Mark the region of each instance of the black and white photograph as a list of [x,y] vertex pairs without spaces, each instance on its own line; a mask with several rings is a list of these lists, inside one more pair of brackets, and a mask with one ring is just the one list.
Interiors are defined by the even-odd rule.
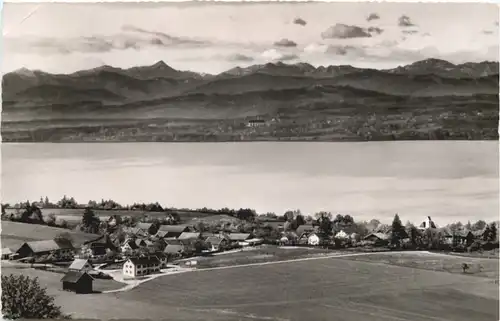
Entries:
[[1,206],[1,298],[3,319],[117,319],[195,321],[323,321],[394,320],[409,321],[499,321],[499,241],[497,228],[500,222],[499,151],[499,6],[493,3],[425,2],[220,2],[188,1],[184,2],[61,2],[3,3],[2,17]]

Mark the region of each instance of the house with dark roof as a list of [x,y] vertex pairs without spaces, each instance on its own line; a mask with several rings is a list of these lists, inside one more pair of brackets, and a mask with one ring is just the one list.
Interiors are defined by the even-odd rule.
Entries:
[[258,118],[256,119],[250,119],[247,124],[247,127],[259,127],[264,126],[266,125],[266,121],[262,119]]
[[115,252],[119,251],[111,239],[109,235],[105,234],[100,236],[93,240],[88,241],[83,244],[81,252],[87,256],[93,258],[101,258],[105,256],[108,250]]
[[126,253],[139,249],[139,245],[137,245],[136,241],[132,239],[126,239],[121,246],[121,251],[122,253]]
[[159,260],[160,264],[160,269],[168,267],[167,266],[168,261],[168,257],[165,253],[161,252],[157,252],[159,253],[155,253],[154,256]]
[[455,231],[453,234],[453,244],[460,244],[469,245],[473,243],[475,238],[475,236],[473,232],[469,230],[463,229],[464,230]]
[[73,256],[74,249],[71,242],[67,241],[45,240],[40,241],[25,242],[16,252],[18,258],[22,258],[40,256],[50,254],[62,258],[68,258]]
[[190,232],[190,230],[189,226],[185,225],[161,225],[156,235],[157,236],[165,238],[178,237],[184,232]]
[[74,271],[70,271],[65,274],[65,276],[61,279],[63,290],[67,291],[71,291],[80,294],[87,294],[93,292],[93,278],[89,274],[85,272]]
[[226,238],[219,236],[210,236],[205,240],[209,247],[209,250],[212,251],[218,251],[222,249],[229,244],[228,240]]
[[156,272],[160,270],[161,263],[157,256],[149,256],[147,257],[142,257],[130,258],[124,263],[123,268],[123,274],[124,278],[135,278],[139,276],[144,276]]
[[366,241],[373,242],[373,243],[378,244],[386,244],[388,243],[390,239],[390,235],[385,233],[371,233],[364,237],[365,242]]
[[89,261],[88,259],[75,259],[69,267],[68,269],[69,271],[86,272],[92,271],[94,269],[92,265]]

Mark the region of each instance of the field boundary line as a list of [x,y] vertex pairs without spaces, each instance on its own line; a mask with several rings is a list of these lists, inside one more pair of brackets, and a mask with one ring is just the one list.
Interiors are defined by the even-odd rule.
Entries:
[[[313,257],[293,259],[277,261],[265,262],[247,263],[249,264],[234,265],[217,267],[196,269],[190,272],[210,271],[215,270],[219,270],[244,267],[259,266],[278,264],[293,262],[297,262],[327,259],[343,257],[360,256],[372,255],[376,254],[380,254],[380,252],[365,252],[363,253],[356,253],[342,254],[328,255]],[[413,253],[416,253],[415,251],[410,252],[406,251],[389,252],[392,254]],[[426,254],[430,252],[424,251],[419,251],[418,253]]]

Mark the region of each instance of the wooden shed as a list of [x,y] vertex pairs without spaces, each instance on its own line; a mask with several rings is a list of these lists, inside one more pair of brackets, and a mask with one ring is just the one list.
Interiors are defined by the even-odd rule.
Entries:
[[88,273],[84,272],[73,271],[69,271],[61,280],[63,288],[63,290],[67,291],[71,291],[80,294],[87,294],[93,292],[93,278]]

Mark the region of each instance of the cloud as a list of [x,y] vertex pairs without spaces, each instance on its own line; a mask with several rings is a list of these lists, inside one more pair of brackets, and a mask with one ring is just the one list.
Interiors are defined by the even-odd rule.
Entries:
[[325,53],[343,56],[350,55],[363,56],[365,53],[363,49],[358,47],[352,46],[346,45],[348,46],[338,45],[329,45],[326,50]]
[[380,19],[380,16],[376,13],[371,13],[367,18],[366,20],[369,21],[376,20]]
[[416,30],[403,30],[402,33],[405,34],[410,35],[418,33],[418,31]]
[[233,62],[250,62],[254,60],[253,58],[242,54],[234,53],[236,54],[232,54],[227,57],[227,60]]
[[337,24],[329,28],[320,34],[323,39],[345,39],[352,38],[371,37],[371,34],[367,32],[362,28],[357,26],[351,25],[341,24]]
[[415,24],[411,21],[410,17],[406,16],[407,15],[402,15],[398,20],[398,24],[400,27],[404,27],[415,26]]
[[267,50],[262,53],[262,57],[265,59],[273,61],[285,61],[294,60],[299,58],[298,55],[291,53],[283,53],[275,49],[270,49],[268,50]]
[[304,26],[308,23],[306,21],[300,18],[295,18],[293,22],[293,23],[299,25]]
[[208,41],[173,36],[160,32],[146,30],[132,26],[125,26],[121,29],[125,32],[107,36],[101,35],[97,35],[86,37],[62,38],[40,37],[4,38],[6,49],[10,52],[28,53],[49,54],[70,54],[74,52],[85,53],[103,53],[115,50],[129,50],[127,49],[139,50],[151,48],[159,48],[179,46],[200,46],[211,45]]
[[370,27],[366,30],[371,34],[372,33],[379,34],[383,33],[384,30],[378,27]]
[[156,31],[151,31],[140,28],[130,25],[126,25],[122,27],[122,31],[132,32],[148,36],[150,36],[150,42],[155,44],[162,45],[173,45],[188,44],[199,45],[208,44],[208,42],[206,41],[197,40],[184,37],[180,37],[172,36],[162,32]]
[[285,38],[282,39],[274,43],[274,46],[281,47],[296,47],[297,45],[298,44],[293,41]]

